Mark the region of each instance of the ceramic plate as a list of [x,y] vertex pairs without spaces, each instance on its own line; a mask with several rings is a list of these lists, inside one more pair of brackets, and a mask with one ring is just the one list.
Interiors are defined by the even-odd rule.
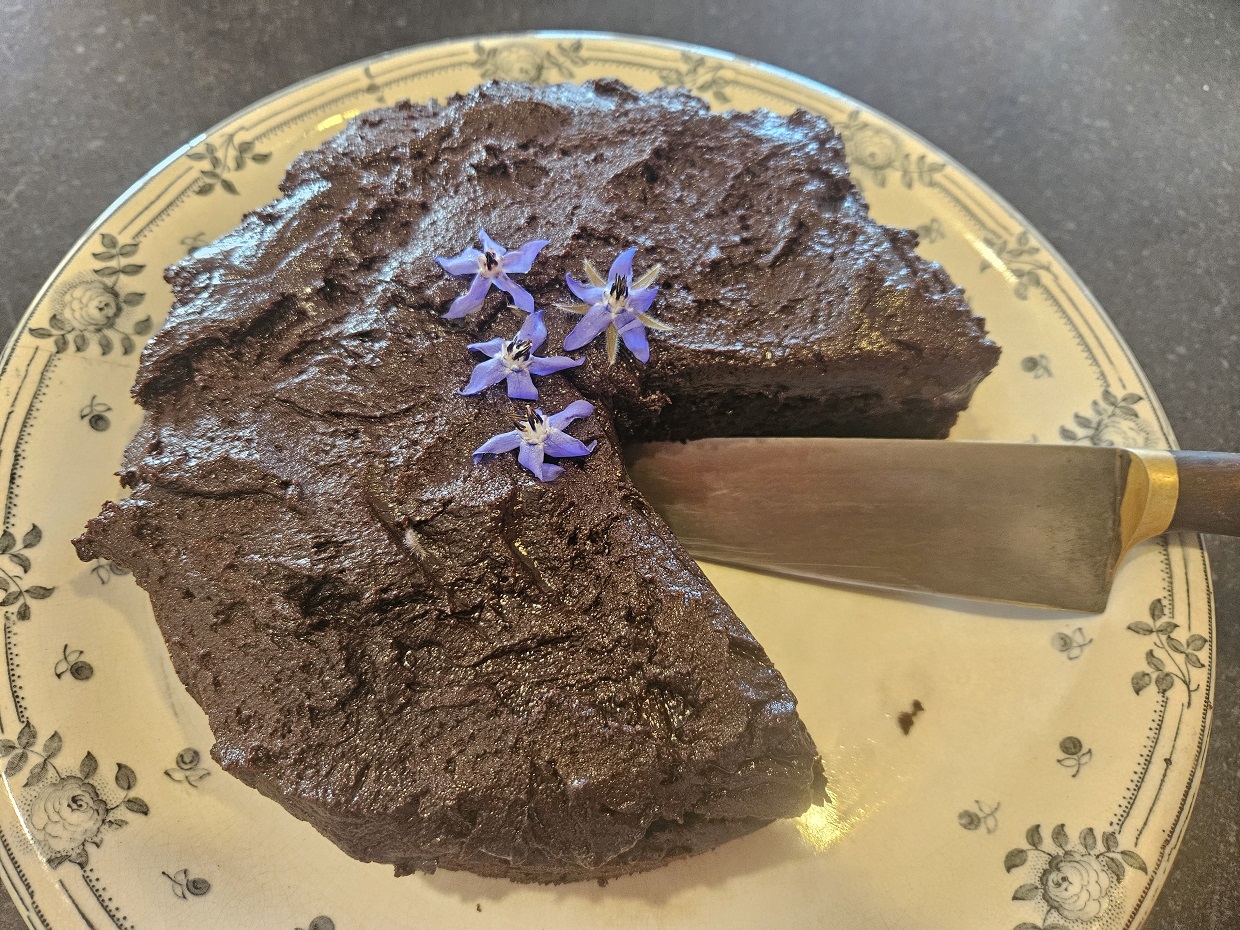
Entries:
[[718,108],[806,109],[825,115],[843,132],[854,174],[881,222],[918,229],[923,253],[948,268],[1005,352],[952,436],[963,439],[1171,446],[1174,439],[1148,384],[1103,312],[1051,247],[996,195],[938,150],[868,107],[798,76],[708,49],[600,34],[546,33],[425,45],[333,71],[256,104],[186,146],[140,181],[91,228],[37,297],[0,365],[0,474],[5,482],[0,578],[5,668],[0,685],[0,754],[8,800],[0,814],[0,859],[5,883],[32,928],[347,930],[370,928],[919,928],[1132,928],[1141,922],[1171,866],[1202,770],[1212,695],[1214,622],[1206,559],[1195,536],[1145,543],[1121,570],[1108,613],[1099,617],[1018,611],[834,589],[709,567],[708,574],[786,674],[826,761],[833,803],[668,868],[611,882],[536,888],[446,872],[395,879],[389,867],[352,862],[319,834],[215,767],[207,721],[176,679],[145,595],[117,565],[79,563],[69,542],[104,500],[121,494],[114,472],[140,417],[128,394],[142,346],[171,303],[160,270],[235,225],[244,212],[270,200],[289,161],[335,133],[357,112],[401,100],[439,98],[494,77],[542,83],[614,76],[641,88],[683,84]]

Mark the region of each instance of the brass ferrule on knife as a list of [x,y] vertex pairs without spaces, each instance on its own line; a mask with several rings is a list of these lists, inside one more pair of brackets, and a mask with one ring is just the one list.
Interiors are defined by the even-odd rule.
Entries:
[[1127,553],[1135,544],[1165,532],[1171,524],[1179,497],[1179,472],[1172,453],[1165,450],[1141,449],[1127,449],[1129,463],[1120,510],[1121,553]]

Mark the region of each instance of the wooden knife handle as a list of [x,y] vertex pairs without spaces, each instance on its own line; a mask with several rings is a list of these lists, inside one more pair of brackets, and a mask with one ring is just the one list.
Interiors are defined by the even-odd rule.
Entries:
[[1172,451],[1178,472],[1179,494],[1169,530],[1197,532],[1240,537],[1240,454],[1230,453],[1191,451]]

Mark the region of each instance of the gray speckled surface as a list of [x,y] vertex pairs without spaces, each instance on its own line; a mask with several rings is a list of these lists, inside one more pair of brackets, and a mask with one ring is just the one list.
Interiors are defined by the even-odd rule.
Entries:
[[[455,35],[535,28],[590,28],[665,36],[736,51],[816,78],[881,109],[948,151],[1002,194],[1057,246],[1113,317],[1154,385],[1183,446],[1240,451],[1240,9],[1229,0],[1134,0],[1087,4],[1072,0],[967,0],[848,2],[837,0],[731,0],[678,4],[657,0],[540,2],[289,0],[272,3],[154,0],[86,4],[78,0],[0,0],[0,332],[6,333],[55,264],[92,220],[133,181],[174,148],[240,107],[295,80],[378,51]],[[1201,791],[1180,855],[1148,926],[1152,930],[1235,930],[1240,914],[1240,541],[1211,539],[1220,630],[1215,724]],[[25,926],[7,904],[0,911],[2,930]]]

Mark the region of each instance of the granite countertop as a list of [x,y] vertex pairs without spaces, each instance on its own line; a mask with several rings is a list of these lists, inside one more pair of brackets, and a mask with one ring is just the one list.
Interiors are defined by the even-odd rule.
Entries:
[[[1229,0],[1133,0],[1129,2],[920,0],[809,0],[593,3],[571,0],[499,4],[468,0],[443,5],[422,0],[284,0],[274,3],[210,0],[195,5],[156,0],[89,5],[71,0],[0,0],[0,334],[6,335],[58,260],[94,218],[153,164],[199,132],[259,97],[325,69],[384,50],[452,36],[538,28],[583,28],[665,36],[735,51],[821,80],[889,114],[952,154],[1004,196],[1050,239],[1106,308],[1145,369],[1184,447],[1240,451],[1240,122],[1240,10]],[[1240,919],[1240,540],[1208,539],[1215,577],[1219,633],[1217,692],[1212,739],[1199,797],[1180,854],[1148,925],[1151,930],[1232,930]],[[26,926],[7,902],[0,906],[0,930]]]

